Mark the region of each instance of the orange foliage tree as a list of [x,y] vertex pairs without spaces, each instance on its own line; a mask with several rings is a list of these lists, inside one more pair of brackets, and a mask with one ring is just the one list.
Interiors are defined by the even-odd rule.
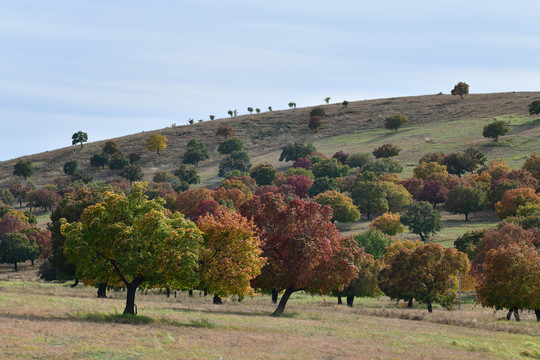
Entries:
[[192,217],[200,202],[207,200],[214,200],[213,191],[205,188],[199,188],[197,189],[191,189],[180,193],[177,197],[176,203],[178,211],[183,214],[190,219]]
[[382,232],[387,235],[393,236],[404,232],[406,228],[401,224],[399,214],[390,212],[383,214],[372,221],[369,226],[371,230],[372,229],[378,230]]
[[497,212],[499,219],[503,219],[509,216],[515,215],[519,207],[524,205],[531,204],[540,204],[540,195],[535,193],[534,189],[528,188],[519,188],[506,191],[503,196],[501,201],[497,202],[495,205],[495,211]]

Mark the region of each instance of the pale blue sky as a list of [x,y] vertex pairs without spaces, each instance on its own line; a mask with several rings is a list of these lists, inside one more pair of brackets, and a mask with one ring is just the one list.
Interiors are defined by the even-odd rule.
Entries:
[[539,1],[377,1],[287,1],[57,0],[0,0],[0,160],[71,145],[71,134],[82,129],[93,141],[186,123],[189,118],[208,120],[209,113],[226,118],[228,109],[238,109],[242,115],[248,107],[286,109],[289,101],[295,101],[299,107],[321,104],[327,95],[337,102],[385,97],[448,93],[457,81],[468,81],[473,93],[540,90],[540,29],[538,25]]

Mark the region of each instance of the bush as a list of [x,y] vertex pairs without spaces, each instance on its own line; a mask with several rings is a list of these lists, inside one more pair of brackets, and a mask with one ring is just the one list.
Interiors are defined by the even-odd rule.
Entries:
[[375,149],[372,153],[377,159],[382,158],[387,158],[397,156],[401,150],[400,148],[392,144],[385,144]]
[[409,122],[408,118],[401,114],[394,114],[396,115],[389,116],[385,118],[385,122],[384,125],[385,129],[397,131],[400,127]]
[[325,110],[321,107],[316,107],[310,111],[310,117],[321,117],[325,116]]
[[361,168],[367,164],[368,164],[374,161],[373,158],[372,154],[368,153],[354,153],[350,155],[349,155],[346,162],[347,165],[352,168]]
[[217,151],[222,154],[231,154],[232,152],[241,151],[243,150],[243,143],[240,139],[236,138],[232,138],[222,142],[218,147]]

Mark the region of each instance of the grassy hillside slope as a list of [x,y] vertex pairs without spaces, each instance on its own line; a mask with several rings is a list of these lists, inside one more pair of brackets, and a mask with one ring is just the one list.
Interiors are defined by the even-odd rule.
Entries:
[[[319,150],[329,155],[339,150],[352,151],[371,151],[377,146],[391,142],[404,149],[398,158],[405,166],[404,176],[410,174],[422,154],[429,151],[457,151],[468,145],[475,145],[487,154],[488,159],[503,158],[515,167],[519,167],[527,155],[540,149],[540,117],[528,115],[528,103],[540,97],[540,92],[515,92],[506,93],[468,95],[464,100],[450,95],[434,95],[381,99],[351,102],[347,109],[340,104],[322,105],[326,112],[322,127],[317,134],[307,128],[311,107],[240,116],[140,133],[112,139],[116,142],[123,153],[137,152],[143,156],[140,162],[147,180],[158,170],[173,170],[179,166],[187,142],[193,138],[203,141],[211,151],[211,159],[201,164],[199,169],[204,185],[209,186],[218,183],[217,166],[223,157],[216,150],[221,138],[215,136],[216,128],[223,123],[235,128],[235,136],[244,141],[253,164],[266,161],[280,167],[286,166],[278,161],[281,147],[292,142],[313,142]],[[89,160],[93,154],[101,151],[105,141],[86,143],[83,148],[77,145],[6,161],[0,163],[0,187],[6,187],[22,179],[13,176],[13,165],[20,159],[32,161],[37,171],[30,179],[36,186],[52,182],[54,178],[63,174],[62,167],[66,161],[77,159],[81,168],[91,171],[96,181],[115,176],[114,171],[90,169]],[[510,134],[500,139],[498,143],[482,137],[482,127],[495,118],[509,120],[512,129]],[[410,118],[410,123],[396,133],[382,129],[384,117],[400,112]],[[155,132],[164,135],[169,139],[167,149],[160,155],[147,152],[145,146],[146,139]]]

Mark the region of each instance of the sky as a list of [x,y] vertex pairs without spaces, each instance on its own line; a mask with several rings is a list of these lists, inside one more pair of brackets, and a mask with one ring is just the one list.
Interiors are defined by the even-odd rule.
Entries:
[[301,107],[322,104],[327,96],[336,102],[392,97],[448,93],[458,81],[468,82],[471,93],[480,93],[540,90],[540,29],[537,18],[540,11],[540,1],[482,1],[385,0],[379,1],[290,1],[90,0],[0,0],[0,161],[71,145],[71,135],[79,130],[87,133],[91,142],[186,123],[191,120],[228,117],[227,111],[237,109],[239,114],[247,113],[247,107],[285,109],[291,100]]

